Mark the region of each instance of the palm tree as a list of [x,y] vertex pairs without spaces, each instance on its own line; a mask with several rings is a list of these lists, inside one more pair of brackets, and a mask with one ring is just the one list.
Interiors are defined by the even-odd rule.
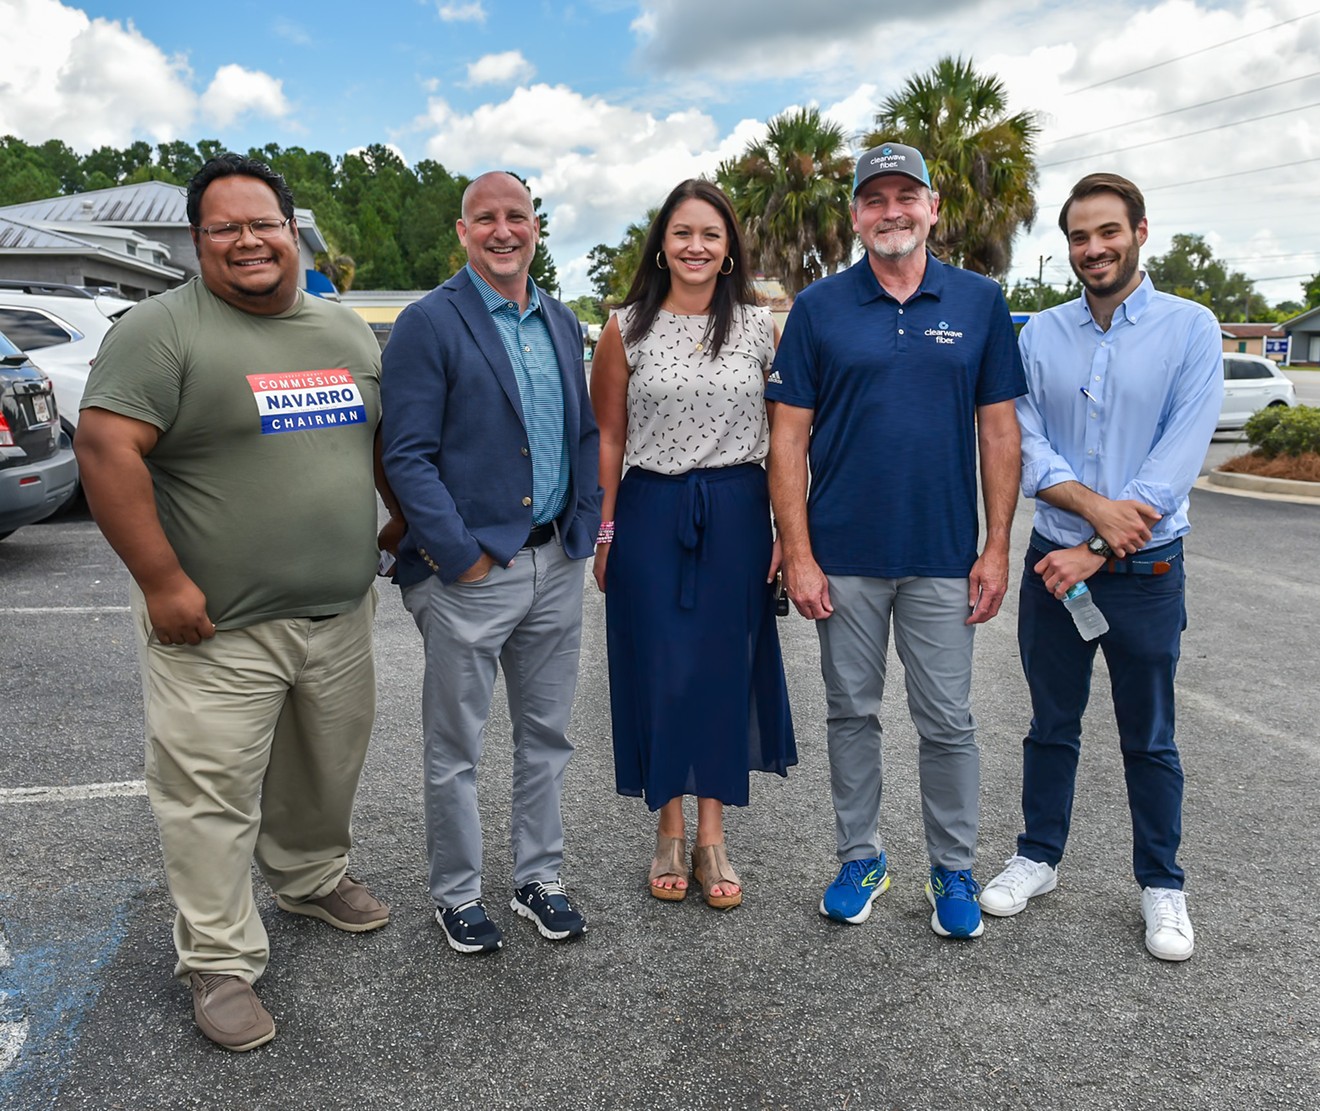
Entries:
[[853,161],[843,129],[822,119],[819,109],[809,108],[779,115],[770,121],[764,140],[750,144],[740,157],[720,164],[715,178],[730,198],[744,228],[750,265],[769,276],[778,276],[789,294],[795,295],[817,278],[834,272],[850,259],[853,239],[849,209]]
[[340,293],[348,292],[352,288],[357,268],[356,262],[351,256],[332,250],[328,252],[318,252],[314,257],[315,268],[329,279]]
[[996,77],[977,74],[970,59],[943,57],[930,72],[913,77],[882,103],[875,119],[877,130],[865,138],[867,148],[892,140],[914,146],[925,155],[933,185],[940,195],[939,216],[928,245],[940,259],[1001,279],[1010,268],[1013,240],[1020,226],[1030,230],[1037,212],[1034,190],[1037,180],[1035,146],[1040,127],[1033,111],[1007,115],[1007,91]]

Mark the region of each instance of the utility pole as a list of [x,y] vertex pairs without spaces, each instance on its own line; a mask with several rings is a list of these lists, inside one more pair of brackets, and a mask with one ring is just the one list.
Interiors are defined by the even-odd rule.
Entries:
[[1039,260],[1037,284],[1037,312],[1041,311],[1043,306],[1043,269],[1045,264],[1052,260],[1052,256],[1038,256]]

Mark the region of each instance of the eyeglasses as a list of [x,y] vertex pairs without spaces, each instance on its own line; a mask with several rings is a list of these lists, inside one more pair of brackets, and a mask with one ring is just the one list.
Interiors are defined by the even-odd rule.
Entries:
[[204,234],[214,242],[225,243],[237,241],[241,236],[245,228],[250,229],[253,235],[262,239],[274,238],[290,221],[290,217],[282,220],[260,219],[245,223],[223,223],[206,226],[196,226],[196,230]]

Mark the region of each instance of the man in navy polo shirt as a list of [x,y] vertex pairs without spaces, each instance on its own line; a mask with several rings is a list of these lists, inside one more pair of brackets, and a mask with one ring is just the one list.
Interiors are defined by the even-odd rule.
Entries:
[[[769,463],[771,495],[782,541],[786,588],[800,614],[817,622],[827,694],[827,732],[840,871],[823,896],[820,912],[835,920],[861,924],[890,882],[878,832],[882,783],[880,711],[891,617],[898,654],[905,667],[909,709],[920,738],[919,767],[930,876],[926,889],[936,934],[960,938],[979,937],[983,928],[972,869],[978,825],[979,753],[969,701],[974,627],[996,616],[1008,585],[1010,528],[1019,482],[1020,450],[1014,400],[1026,387],[1009,312],[996,282],[942,263],[926,252],[926,240],[939,212],[923,156],[912,147],[889,142],[864,153],[857,163],[851,212],[865,254],[852,268],[814,283],[798,297],[785,328],[765,396],[776,404]],[[979,556],[976,476],[979,449],[987,529]]]

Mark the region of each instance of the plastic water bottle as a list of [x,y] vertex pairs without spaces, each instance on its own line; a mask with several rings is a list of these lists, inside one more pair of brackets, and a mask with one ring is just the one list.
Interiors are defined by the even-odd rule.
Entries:
[[1107,620],[1095,603],[1093,596],[1084,582],[1078,582],[1064,595],[1063,602],[1073,618],[1075,625],[1083,640],[1087,641],[1094,640],[1108,631],[1109,627]]

